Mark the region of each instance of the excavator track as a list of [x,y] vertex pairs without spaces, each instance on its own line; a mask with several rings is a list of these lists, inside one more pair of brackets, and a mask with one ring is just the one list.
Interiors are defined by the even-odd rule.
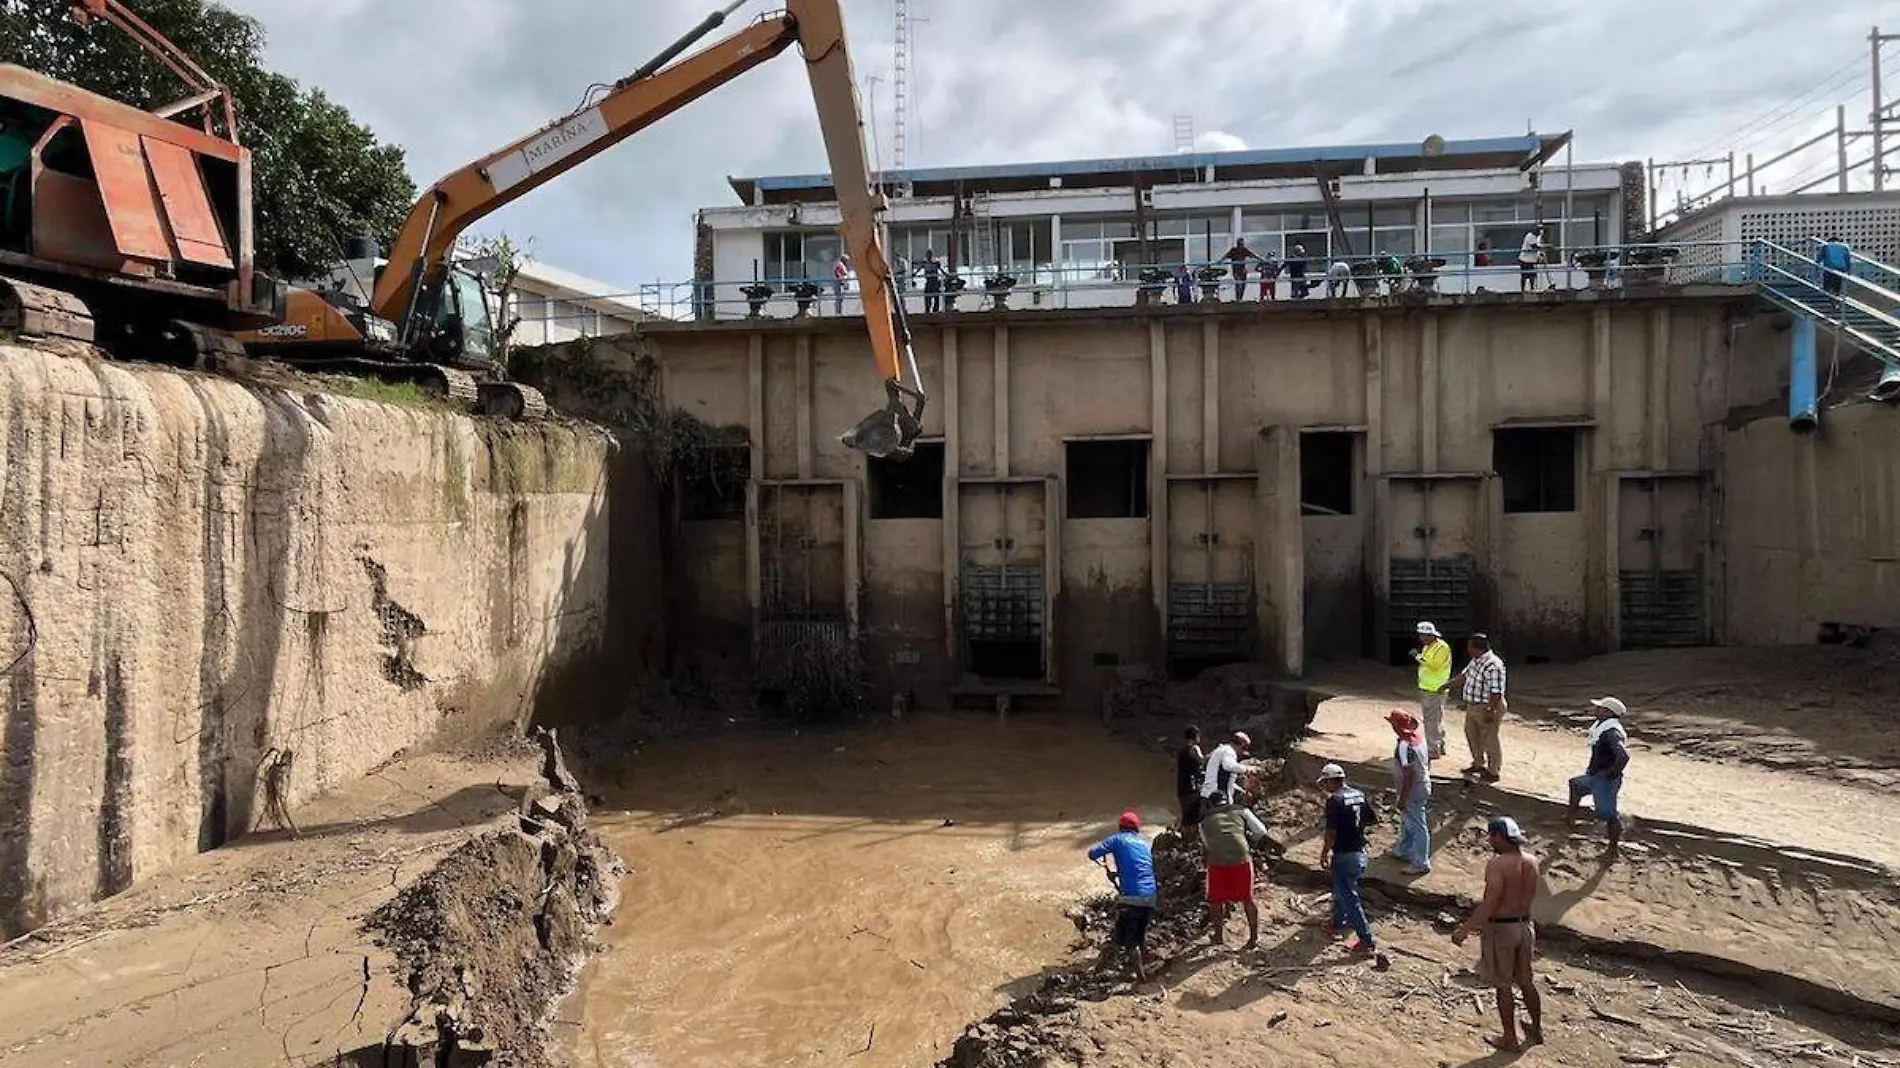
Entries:
[[95,341],[94,319],[86,304],[78,296],[60,289],[30,283],[0,275],[0,330],[26,340],[64,339],[89,344]]
[[159,330],[158,336],[167,363],[209,372],[232,373],[241,371],[246,365],[246,350],[232,335],[221,330],[181,320],[170,320]]
[[479,385],[479,410],[483,415],[496,416],[516,421],[533,422],[546,419],[549,414],[549,407],[542,393],[535,388],[514,382],[484,382]]

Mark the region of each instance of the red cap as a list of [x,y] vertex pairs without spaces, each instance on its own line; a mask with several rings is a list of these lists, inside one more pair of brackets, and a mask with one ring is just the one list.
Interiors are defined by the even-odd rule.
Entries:
[[1141,825],[1140,815],[1132,810],[1123,812],[1119,819],[1119,828],[1123,830],[1139,830]]

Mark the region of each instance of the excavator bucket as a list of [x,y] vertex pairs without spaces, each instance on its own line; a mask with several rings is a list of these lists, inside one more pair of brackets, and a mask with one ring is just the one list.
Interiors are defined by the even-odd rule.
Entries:
[[887,397],[886,405],[867,416],[852,428],[840,435],[840,443],[878,459],[908,460],[913,453],[915,444],[922,431],[922,415],[926,397],[919,392],[908,389],[893,379],[885,382]]

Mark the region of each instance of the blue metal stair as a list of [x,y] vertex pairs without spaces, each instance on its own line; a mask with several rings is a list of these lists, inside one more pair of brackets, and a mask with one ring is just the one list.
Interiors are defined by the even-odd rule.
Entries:
[[1813,258],[1772,242],[1760,241],[1752,252],[1751,273],[1765,299],[1812,322],[1820,329],[1838,334],[1840,338],[1893,367],[1900,367],[1900,270],[1864,257],[1856,257],[1853,273],[1839,296],[1826,292],[1818,282],[1822,272]]

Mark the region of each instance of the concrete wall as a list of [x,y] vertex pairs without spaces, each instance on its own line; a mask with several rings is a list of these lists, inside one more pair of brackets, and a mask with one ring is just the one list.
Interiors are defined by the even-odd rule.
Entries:
[[1813,642],[1822,623],[1891,628],[1900,627],[1900,414],[1888,406],[1861,404],[1825,413],[1820,431],[1805,436],[1792,433],[1784,416],[1757,419],[1726,435],[1722,516],[1726,554],[1727,641],[1749,644]]
[[[1170,586],[1246,582],[1255,592],[1249,653],[1298,673],[1307,657],[1384,654],[1388,634],[1411,628],[1393,599],[1392,560],[1466,561],[1473,570],[1464,625],[1496,631],[1508,655],[1562,657],[1621,647],[1622,574],[1647,565],[1645,532],[1668,528],[1670,569],[1713,579],[1710,525],[1700,509],[1713,471],[1708,428],[1725,418],[1731,367],[1768,381],[1785,358],[1785,335],[1760,324],[1748,290],[1713,288],[1438,300],[1426,307],[1205,307],[964,315],[916,326],[920,369],[932,392],[925,433],[945,442],[952,485],[943,520],[856,519],[863,536],[862,628],[872,669],[892,685],[960,678],[957,571],[982,554],[990,535],[962,502],[972,486],[1002,479],[1052,484],[1057,513],[1040,521],[1055,536],[1049,616],[1055,623],[1050,679],[1066,696],[1085,701],[1114,667],[1167,665]],[[657,324],[640,338],[662,365],[666,401],[711,422],[753,426],[754,472],[768,480],[842,480],[863,485],[866,465],[834,437],[880,399],[867,345],[855,321]],[[1577,504],[1565,513],[1505,514],[1493,445],[1497,428],[1575,427]],[[1127,520],[1066,517],[1065,439],[1133,437],[1149,441],[1148,515]],[[1356,506],[1348,516],[1300,516],[1298,497],[1301,431],[1357,433]],[[699,607],[745,633],[756,601],[735,565],[712,575]],[[682,533],[683,542],[745,547],[749,528],[739,519]]]
[[321,394],[246,387],[225,379],[0,348],[0,385],[7,411],[0,447],[0,695],[4,695],[4,763],[0,765],[0,935],[11,935],[251,829],[259,816],[258,767],[270,749],[292,751],[291,804],[344,785],[408,746],[524,720],[561,670],[600,650],[607,607],[606,439],[596,431],[566,426],[517,427]]

